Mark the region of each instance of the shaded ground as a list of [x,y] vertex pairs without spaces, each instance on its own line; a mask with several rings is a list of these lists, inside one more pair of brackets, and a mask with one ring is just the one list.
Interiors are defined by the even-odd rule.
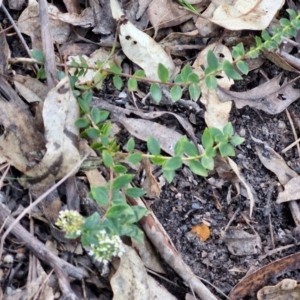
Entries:
[[[261,255],[237,256],[230,254],[220,235],[235,212],[239,210],[231,225],[252,232],[242,215],[249,216],[249,202],[246,197],[239,195],[229,203],[227,202],[230,184],[222,181],[218,175],[214,174],[206,179],[195,176],[185,167],[182,171],[178,172],[174,182],[166,187],[161,198],[151,206],[168,233],[184,260],[193,270],[195,274],[207,280],[227,294],[249,270],[254,270],[278,259],[299,251],[299,246],[295,246],[290,249],[262,259]],[[292,244],[297,244],[298,240],[293,236],[294,223],[290,212],[286,204],[275,204],[279,188],[278,180],[275,175],[264,167],[256,154],[255,143],[251,140],[251,135],[269,144],[278,153],[294,141],[291,128],[285,112],[274,116],[248,108],[238,110],[233,106],[231,117],[236,133],[246,138],[245,142],[236,150],[235,160],[245,178],[256,193],[257,198],[252,218],[250,223],[262,239],[262,255],[272,249],[270,226],[270,221],[273,229],[276,248]],[[200,241],[196,235],[189,232],[195,224],[200,224],[204,221],[208,221],[211,225],[211,237],[205,242]],[[296,172],[300,172],[297,149],[293,148],[287,152],[283,156],[288,165]],[[297,102],[290,106],[289,111],[298,116],[300,112],[300,106]],[[292,279],[300,280],[300,274],[293,274]],[[199,130],[199,135],[203,128],[197,125],[195,131]],[[236,192],[232,187],[233,198]],[[198,122],[202,125],[200,118]]]

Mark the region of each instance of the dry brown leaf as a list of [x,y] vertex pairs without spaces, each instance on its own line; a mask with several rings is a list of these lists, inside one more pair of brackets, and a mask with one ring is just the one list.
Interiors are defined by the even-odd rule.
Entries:
[[[176,1],[168,0],[153,0],[149,6],[147,11],[149,19],[152,25],[156,30],[156,31],[160,28],[166,28],[176,26],[192,18],[194,14],[184,9],[182,9],[180,5]],[[195,6],[196,9],[203,10],[204,5],[200,4]],[[207,1],[202,1],[205,2]]]
[[152,276],[148,275],[147,278],[147,280],[150,292],[150,299],[153,300],[159,299],[168,300],[179,300],[169,292],[162,284],[155,280]]
[[120,29],[119,37],[121,46],[124,53],[129,59],[138,65],[144,70],[147,77],[154,80],[159,80],[157,72],[158,67],[159,63],[163,64],[167,68],[169,72],[170,78],[172,78],[175,70],[175,66],[172,59],[159,44],[154,41],[150,36],[136,28],[130,21],[126,18],[117,1],[118,0],[110,0],[113,17],[117,20],[121,20],[120,25]]
[[79,109],[77,101],[73,94],[68,77],[66,77],[60,81],[56,87],[50,90],[44,102],[43,113],[43,117],[45,128],[45,137],[47,141],[46,146],[47,150],[41,162],[31,169],[24,172],[26,179],[24,178],[23,183],[35,184],[35,188],[51,183],[67,174],[80,160],[80,155],[78,149],[78,128],[76,128],[75,123],[79,116]]
[[221,102],[231,101],[234,100],[235,104],[238,109],[242,108],[247,105],[254,108],[262,110],[270,114],[277,114],[281,112],[285,109],[292,103],[298,99],[300,95],[300,89],[293,88],[292,83],[284,81],[284,82],[281,86],[279,83],[282,75],[279,75],[261,85],[253,89],[249,90],[245,92],[237,92],[229,91],[219,86],[217,88],[217,93]]
[[124,245],[125,249],[125,253],[120,257],[120,264],[116,272],[112,277],[110,282],[114,295],[113,300],[150,300],[150,292],[147,281],[147,273],[143,264],[140,258],[134,250],[128,246]]
[[41,133],[36,128],[31,114],[28,108],[13,89],[0,77],[0,88],[3,92],[3,95],[6,95],[6,100],[0,95],[0,122],[2,126],[3,133],[0,137],[0,142],[1,146],[0,151],[0,156],[20,171],[24,173],[31,168],[42,158],[44,146],[44,139]]
[[284,185],[288,183],[288,181],[295,177],[298,177],[298,174],[289,167],[285,162],[283,158],[270,147],[265,143],[259,140],[252,137],[252,138],[256,143],[256,151],[261,161],[265,167],[274,173],[275,173],[278,179],[282,185]]
[[250,218],[252,215],[255,202],[255,199],[250,186],[248,184],[244,178],[241,174],[238,167],[235,162],[228,157],[227,160],[232,169],[239,179],[241,183],[242,183],[246,190],[248,197],[250,201],[250,214],[249,212]]
[[275,261],[257,270],[256,271],[240,280],[238,284],[230,291],[229,297],[231,300],[235,300],[242,299],[248,295],[252,295],[258,290],[275,278],[286,273],[296,270],[300,268],[300,252],[295,254],[291,255]]
[[[35,0],[29,0],[27,8],[23,11],[18,20],[18,26],[21,32],[31,37],[32,45],[32,49],[38,49],[43,50],[42,44],[41,31],[40,27],[39,12],[39,3]],[[57,19],[55,16],[59,11],[54,5],[48,3],[48,10],[52,35],[54,40],[55,41],[60,44],[66,42],[71,32],[71,28],[70,25]]]
[[[220,102],[217,92],[214,90],[212,91],[208,89],[203,79],[200,82],[200,86],[202,94],[200,101],[205,105],[206,109],[205,116],[205,120],[208,127],[215,127],[221,129],[228,123],[229,115],[232,106],[231,102],[225,103]],[[219,43],[213,43],[204,49],[198,56],[193,65],[195,73],[196,73],[200,76],[204,76],[204,72],[202,66],[207,66],[207,52],[211,49],[220,61],[226,59],[231,62],[232,62],[231,52],[227,47]],[[228,79],[228,78],[223,71],[220,75],[221,78],[217,79],[218,83],[224,90],[228,90],[233,83],[233,79]]]
[[179,56],[184,56],[188,55],[192,48],[193,49],[203,49],[203,45],[199,45],[197,44],[197,40],[199,36],[198,31],[197,33],[192,35],[189,33],[172,32],[165,38],[161,41],[159,43],[160,45],[169,51],[172,55]]
[[213,36],[217,36],[219,31],[218,31],[220,27],[209,20],[213,15],[213,14],[216,9],[216,4],[213,2],[211,2],[204,12],[201,15],[197,20],[195,24],[198,30],[200,35],[203,37]]
[[48,92],[49,92],[49,88],[47,86],[37,79],[29,76],[25,76],[17,74],[15,74],[13,80],[14,80],[14,84],[17,90],[28,103],[36,102],[40,102],[43,103],[44,99],[45,99]]
[[259,290],[257,294],[257,299],[260,300],[299,300],[300,298],[300,285],[297,285],[297,281],[292,279],[285,278],[276,285],[274,286],[266,286]]
[[[286,59],[282,57],[279,53],[265,50],[263,52],[266,57],[272,62],[276,65],[283,69],[287,71],[298,73],[299,73],[299,70],[295,69],[292,65],[288,63]],[[300,61],[300,60],[293,56],[292,57],[296,60],[298,60],[298,65]],[[298,66],[299,68],[299,65]]]
[[262,248],[260,236],[255,232],[255,234],[250,234],[247,232],[243,230],[236,228],[229,228],[229,229],[224,232],[223,230],[221,233],[221,238],[225,243],[228,248],[229,252],[233,254],[233,255],[240,256],[258,254],[260,253]]
[[182,135],[175,131],[165,127],[157,123],[146,120],[129,118],[123,118],[119,120],[124,127],[130,132],[130,134],[136,137],[141,140],[146,141],[149,136],[153,136],[158,142],[162,150],[171,155],[174,155],[174,151],[175,145]]
[[298,176],[297,176],[288,181],[284,186],[284,191],[283,191],[279,193],[277,198],[276,203],[280,204],[281,203],[300,199],[300,177]]
[[133,248],[134,248],[138,251],[139,255],[145,266],[146,267],[155,272],[162,274],[166,274],[164,268],[161,263],[160,259],[157,254],[153,246],[145,236],[144,241],[144,243],[140,243],[136,241],[133,239],[131,239]]
[[223,27],[230,30],[240,30],[245,29],[258,30],[262,30],[266,28],[270,23],[275,15],[280,9],[283,5],[285,1],[283,0],[228,0],[219,1],[212,1],[216,4],[216,8],[210,21]]
[[79,26],[85,28],[94,27],[95,23],[94,21],[94,17],[92,9],[89,7],[85,9],[79,14],[73,13],[61,13],[61,12],[57,10],[53,16],[55,16],[60,20],[63,22],[74,25],[75,26]]

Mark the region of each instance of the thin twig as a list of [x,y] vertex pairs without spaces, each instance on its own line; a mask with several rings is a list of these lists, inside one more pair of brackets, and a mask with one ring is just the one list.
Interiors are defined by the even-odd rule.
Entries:
[[0,249],[0,257],[2,257],[3,248],[4,242],[6,238],[14,226],[28,213],[48,195],[59,186],[69,177],[77,170],[88,155],[89,154],[86,154],[83,159],[79,162],[58,182],[54,185],[31,204],[26,208],[24,210],[14,221],[8,228],[4,233],[1,238]]

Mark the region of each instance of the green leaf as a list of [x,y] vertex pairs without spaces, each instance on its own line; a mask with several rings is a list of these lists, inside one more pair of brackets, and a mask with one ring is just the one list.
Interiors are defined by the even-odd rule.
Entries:
[[261,34],[262,38],[266,41],[272,40],[271,39],[271,37],[269,33],[265,30],[263,30]]
[[184,81],[182,75],[180,74],[176,76],[174,80],[175,85],[176,84],[181,84],[186,82]]
[[131,182],[134,177],[134,175],[126,174],[124,175],[122,175],[118,177],[113,181],[113,185],[112,185],[114,189],[121,189],[125,187]]
[[217,154],[217,153],[216,149],[212,147],[209,147],[205,149],[205,155],[209,157],[214,158]]
[[97,107],[93,107],[91,111],[91,115],[92,119],[93,120],[95,124],[99,123],[101,119],[100,111]]
[[94,139],[98,137],[99,137],[100,133],[101,134],[99,130],[95,128],[89,128],[85,130],[85,132],[90,138]]
[[169,184],[170,183],[171,183],[175,175],[175,171],[168,171],[163,169],[163,175]]
[[249,68],[247,63],[243,61],[238,61],[236,65],[237,65],[237,67],[243,74],[247,75],[249,71]]
[[129,162],[135,165],[135,164],[139,163],[142,159],[142,155],[139,153],[134,153],[130,155],[125,159]]
[[112,156],[108,153],[109,152],[105,150],[103,151],[102,152],[102,157],[104,165],[109,168],[113,166],[114,164]]
[[205,79],[206,86],[207,86],[209,90],[215,90],[217,87],[217,78],[216,80],[215,76],[211,75],[210,76],[206,76]]
[[181,79],[181,82],[179,83],[186,83],[188,81],[188,77],[193,71],[191,66],[187,64],[187,66],[186,64],[179,75]]
[[110,69],[114,74],[119,75],[122,73],[122,70],[117,66],[115,62],[112,62],[110,65]]
[[130,78],[128,81],[127,86],[128,84],[128,90],[132,92],[137,90],[138,84],[137,85],[137,80],[134,78]]
[[223,128],[223,131],[224,135],[229,136],[227,137],[231,137],[233,135],[234,131],[232,124],[233,123],[228,122]]
[[209,50],[207,54],[207,63],[209,67],[213,70],[217,70],[218,68],[218,64],[219,66],[218,60],[215,54],[214,54],[212,50]]
[[168,171],[174,171],[178,169],[182,166],[182,161],[181,157],[177,157],[175,156],[168,160],[163,164],[163,170]]
[[121,77],[118,75],[114,75],[113,78],[113,83],[116,88],[116,89],[120,90],[122,88],[123,84]]
[[207,170],[205,169],[201,163],[197,160],[193,160],[189,161],[189,167],[194,174],[204,177],[208,176]]
[[297,14],[295,10],[291,9],[286,9],[286,10],[289,14],[292,21],[297,18]]
[[198,151],[194,143],[193,143],[189,141],[185,141],[183,145],[184,151],[185,154],[191,157],[192,156],[196,156],[198,155]]
[[90,230],[96,227],[100,224],[100,217],[98,213],[96,212],[94,213],[90,216],[86,218],[84,223],[83,225],[83,229]]
[[223,133],[220,129],[213,127],[209,127],[209,131],[213,139],[215,140],[216,136],[221,134],[222,136],[223,134]]
[[129,188],[125,190],[125,194],[130,197],[135,198],[143,196],[146,192],[142,189],[138,188]]
[[41,67],[38,72],[37,75],[37,79],[46,79],[46,72],[44,67]]
[[219,150],[222,157],[233,156],[235,156],[235,152],[233,146],[228,143],[220,143]]
[[135,145],[135,141],[134,138],[131,137],[128,141],[126,145],[126,148],[129,153],[132,153],[134,150]]
[[193,83],[193,84],[190,85],[188,90],[189,90],[190,97],[195,101],[197,101],[200,96],[201,92],[201,91],[198,85]]
[[183,136],[183,137],[179,139],[176,143],[174,148],[174,152],[175,156],[181,156],[184,152],[184,142],[188,140],[187,139],[186,136]]
[[150,160],[153,164],[159,165],[163,165],[164,163],[167,159],[161,156],[157,156],[155,157],[151,157]]
[[233,146],[237,146],[241,144],[245,141],[245,139],[239,136],[235,136],[237,135],[233,136],[230,138],[230,142]]
[[122,174],[127,173],[128,169],[124,166],[120,164],[117,164],[113,166],[113,169],[116,174]]
[[160,153],[160,146],[158,142],[154,137],[150,136],[147,139],[147,147],[149,151],[152,155],[159,155]]
[[214,162],[213,158],[209,157],[204,155],[201,160],[201,165],[202,163],[203,167],[209,170],[213,170],[214,168]]
[[150,93],[153,99],[156,103],[159,103],[161,101],[162,97],[162,93],[161,89],[159,85],[155,83],[152,83],[150,87]]
[[134,76],[139,77],[145,77],[145,73],[144,70],[140,70],[142,69],[138,70],[134,73]]
[[238,45],[234,46],[232,52],[232,56],[234,59],[235,60],[236,60],[244,56],[245,53],[243,43],[239,43]]
[[229,61],[225,59],[222,66],[225,73],[228,77],[229,78],[236,80],[241,80],[242,78],[240,74],[234,69],[233,65]]
[[287,18],[281,18],[280,20],[280,24],[282,27],[286,27],[291,25],[290,19],[289,21]]
[[114,205],[108,209],[106,213],[106,217],[112,219],[116,219],[127,216],[134,215],[134,213],[131,207],[127,204],[116,204],[118,205]]
[[228,143],[228,138],[222,133],[223,134],[216,135],[215,140],[216,142],[221,143]]
[[[149,211],[145,208],[141,206],[139,206],[135,205],[137,206],[132,206],[132,208],[135,214],[136,218],[136,222],[137,222],[143,217],[149,213]],[[145,193],[143,190],[142,191]],[[140,188],[139,190],[141,190]],[[137,195],[136,197],[138,197]]]
[[262,41],[260,37],[259,36],[255,36],[256,46],[258,49],[261,45],[262,47]]
[[39,62],[43,63],[45,61],[45,57],[43,52],[42,51],[37,49],[34,49],[30,51],[31,53],[32,58]]
[[203,133],[202,136],[201,141],[204,148],[212,147],[214,143],[214,140],[212,136],[209,128],[206,128]]
[[181,99],[182,95],[182,90],[180,86],[173,86],[170,91],[173,103],[174,102],[175,102]]
[[120,229],[119,235],[129,236],[130,237],[140,243],[143,243],[144,241],[144,235],[142,231],[134,224],[127,224],[123,226]]
[[195,73],[191,73],[188,77],[187,81],[193,83],[198,84],[200,81],[199,76]]
[[93,198],[99,205],[104,206],[108,205],[109,200],[107,190],[105,187],[93,187],[92,185],[91,189],[90,194],[89,194],[91,198]]
[[85,128],[90,125],[90,120],[86,118],[80,118],[75,121],[75,126],[79,128]]
[[169,78],[169,72],[168,70],[163,64],[159,63],[158,68],[158,76],[160,80],[164,83],[168,82]]

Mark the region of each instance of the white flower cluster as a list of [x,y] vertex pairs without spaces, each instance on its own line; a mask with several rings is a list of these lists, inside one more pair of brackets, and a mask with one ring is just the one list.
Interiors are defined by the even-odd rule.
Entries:
[[97,261],[102,262],[106,264],[111,260],[112,256],[116,256],[120,257],[124,254],[125,250],[125,248],[119,236],[113,235],[114,236],[109,236],[106,232],[105,230],[101,230],[97,235],[99,245],[96,245],[92,244],[91,246],[91,250],[89,251],[89,255],[94,256],[94,257]]
[[56,225],[60,227],[64,232],[65,230],[68,236],[77,237],[81,235],[81,227],[84,221],[84,217],[80,215],[77,211],[65,210],[64,211],[60,211],[58,221],[57,219]]

